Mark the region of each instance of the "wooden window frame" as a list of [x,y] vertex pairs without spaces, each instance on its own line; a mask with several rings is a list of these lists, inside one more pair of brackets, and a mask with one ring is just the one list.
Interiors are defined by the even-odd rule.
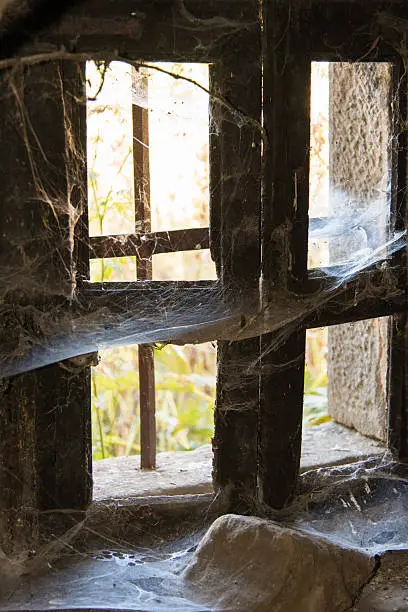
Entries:
[[[129,0],[114,3],[88,0],[64,17],[55,28],[40,33],[33,48],[38,51],[51,45],[68,48],[75,31],[75,53],[100,57],[100,49],[121,50],[117,57],[134,61],[182,61],[211,63],[211,90],[216,99],[226,99],[229,105],[211,104],[220,132],[211,136],[209,246],[217,268],[219,281],[166,283],[147,280],[125,285],[88,283],[88,266],[85,174],[74,195],[84,214],[77,230],[78,300],[96,309],[107,303],[114,311],[148,300],[154,305],[155,292],[171,287],[181,304],[197,300],[203,291],[224,289],[239,300],[241,295],[259,296],[259,279],[262,272],[264,293],[278,286],[301,295],[317,289],[307,267],[310,118],[310,74],[312,61],[392,61],[397,68],[403,63],[395,50],[400,42],[399,31],[380,18],[383,10],[397,22],[408,18],[404,2],[301,1],[295,9],[287,0],[263,0],[261,30],[257,0],[190,2],[191,10],[203,18],[218,14],[247,23],[246,27],[223,37],[209,28],[188,26],[176,2],[139,3],[145,26],[130,23],[133,5]],[[261,502],[279,509],[294,495],[300,462],[305,337],[306,329],[392,314],[389,410],[389,446],[402,460],[408,456],[407,375],[406,252],[393,256],[394,278],[398,291],[390,300],[383,291],[354,303],[354,296],[369,284],[381,287],[382,270],[367,270],[345,286],[343,293],[306,317],[298,328],[274,354],[265,351],[272,339],[267,335],[247,340],[219,343],[214,448],[214,483],[233,511],[255,511]],[[11,380],[3,426],[11,430],[11,441],[3,452],[3,463],[25,482],[26,489],[6,483],[6,507],[21,507],[28,486],[33,507],[85,509],[91,499],[90,416],[89,367],[75,375],[76,394],[64,396],[73,379],[56,365]],[[398,136],[398,154],[392,170],[399,182],[393,189],[397,227],[406,227],[406,136],[402,130]],[[71,120],[79,145],[84,150],[84,110],[71,104]],[[402,70],[397,78],[400,121],[406,122],[407,82]],[[169,232],[160,243],[167,253],[196,235]],[[92,239],[93,254],[112,257],[116,248],[111,238]],[[134,234],[121,245],[120,255],[134,255],[142,236]],[[67,67],[67,88],[83,88],[83,74],[72,75]],[[33,467],[28,478],[24,467],[30,455],[15,448],[19,444],[34,452]],[[30,408],[13,411],[23,397],[29,397]],[[52,430],[52,444],[45,449],[44,437]],[[275,229],[287,226],[287,234],[278,238]],[[57,393],[66,397],[53,412]],[[52,389],[55,374],[59,375],[58,390]],[[238,126],[236,114],[249,120]],[[148,245],[158,237],[147,232]],[[261,121],[267,138],[261,143]],[[293,364],[284,369],[274,367],[283,363]],[[199,244],[207,244],[201,232]],[[248,367],[260,361],[260,369]]]

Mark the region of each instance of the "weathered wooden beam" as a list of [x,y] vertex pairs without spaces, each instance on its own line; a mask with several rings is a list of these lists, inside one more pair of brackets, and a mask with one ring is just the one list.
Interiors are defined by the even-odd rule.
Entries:
[[[63,48],[83,53],[99,52],[102,48],[139,59],[154,61],[195,61],[210,62],[219,57],[221,51],[239,29],[256,31],[258,27],[257,19],[250,13],[254,0],[240,0],[236,2],[193,0],[183,4],[177,0],[163,0],[159,1],[139,0],[135,3],[130,0],[118,0],[114,3],[110,0],[84,0],[80,2],[76,0],[75,5],[59,19],[51,20],[40,20],[41,27],[23,25],[26,31],[18,44],[14,44],[6,32],[2,33],[10,54],[27,52],[30,44],[46,51]],[[25,43],[24,50],[21,43]]]
[[[77,107],[74,102],[82,93],[83,67],[74,64],[51,63],[2,75],[0,93],[3,111],[1,117],[2,145],[8,149],[1,166],[0,194],[1,208],[0,266],[7,278],[1,288],[2,307],[18,313],[22,327],[37,303],[45,314],[61,307],[68,313],[71,306],[76,279],[74,262],[78,252],[75,243],[79,241],[81,224],[76,225],[77,213],[85,210],[84,145],[84,107]],[[0,411],[6,439],[1,446],[0,494],[3,508],[85,508],[91,498],[90,433],[90,391],[88,371],[70,371],[57,364],[29,374],[9,378],[4,385]],[[2,318],[0,335],[18,343],[19,327],[6,327],[11,320]],[[80,274],[86,276],[86,267],[79,263]],[[76,156],[81,162],[78,168],[72,160]],[[37,325],[42,324],[40,309]]]
[[209,248],[209,228],[191,228],[187,229],[153,232],[104,236],[98,236],[90,237],[90,254],[91,258],[101,258],[114,257],[135,256],[140,259],[148,259],[157,254],[169,253]]
[[399,315],[394,315],[390,320],[390,341],[389,364],[389,414],[388,435],[387,444],[397,458],[406,461],[408,458],[408,396],[407,392],[408,386],[408,360],[407,356],[408,352],[408,333],[407,314]]
[[325,306],[309,315],[304,319],[304,325],[308,328],[322,327],[354,322],[360,321],[371,318],[383,317],[404,312],[408,309],[407,299],[404,291],[399,291],[391,296],[377,294],[372,296],[367,295],[364,299],[359,300],[357,304],[350,302],[354,295],[352,290],[348,290],[343,294],[331,299]]
[[[212,86],[214,93],[229,101],[230,109],[213,104],[218,131],[212,136],[211,145],[216,144],[216,152],[210,163],[214,165],[211,172],[211,231],[212,251],[216,258],[216,265],[224,287],[236,287],[237,302],[244,296],[255,303],[259,294],[260,257],[261,143],[262,138],[261,115],[261,57],[260,28],[254,31],[242,31],[224,48],[222,60],[212,68]],[[248,340],[218,343],[217,395],[215,408],[214,463],[214,481],[216,489],[220,490],[231,510],[244,511],[254,508],[256,503],[259,372],[257,365],[259,354],[259,337]],[[252,2],[246,15],[249,20],[258,21],[258,3]],[[242,114],[242,121],[238,121],[233,109],[239,109]]]
[[335,266],[321,269],[309,270],[309,279],[306,285],[308,294],[316,296],[315,305],[305,317],[304,323],[307,328],[334,325],[385,316],[405,311],[408,306],[406,298],[406,272],[402,266],[391,259],[374,265],[359,273],[348,281],[342,280],[346,266]]
[[[292,18],[302,22],[301,27],[303,34],[310,42],[310,57],[312,61],[392,61],[399,53],[401,39],[408,17],[408,8],[404,0],[397,0],[389,2],[385,0],[368,0],[362,1],[350,0],[314,0],[301,2],[292,7]],[[289,6],[290,2],[283,0],[280,4]]]
[[[211,62],[217,59],[230,38],[240,29],[256,32],[259,20],[249,16],[252,0],[242,0],[237,2],[190,0],[187,5],[174,0],[148,1],[139,0],[136,4],[130,0],[73,0],[68,7],[66,2],[52,3],[46,1],[47,9],[18,0],[14,3],[21,8],[2,21],[0,32],[0,46],[5,57],[29,52],[33,49],[48,51],[65,49],[82,53],[100,53],[101,49],[134,59],[153,61],[196,61]],[[341,61],[344,57],[344,36],[347,35],[347,56],[349,60],[383,60],[393,55],[393,49],[398,49],[408,20],[408,9],[404,0],[334,0],[328,1],[316,0],[299,2],[294,6],[287,0],[283,0],[282,5],[291,6],[293,18],[301,15],[304,33],[313,43],[311,50],[311,59]],[[344,24],[344,28],[339,28],[337,24]]]
[[[302,37],[302,16],[281,0],[267,0],[264,4],[264,119],[268,137],[268,145],[265,150],[265,178],[263,208],[263,279],[265,295],[273,288],[292,289],[295,293],[304,290],[307,277],[307,249],[310,125],[310,92],[311,66],[308,39]],[[299,470],[301,445],[305,348],[305,328],[301,325],[276,351],[269,351],[273,337],[263,336],[261,349],[262,359],[260,404],[259,443],[259,493],[262,502],[274,508],[282,508],[291,498],[295,489]]]
[[[375,274],[361,275],[357,282],[349,283],[347,288],[314,293],[312,297],[303,298],[295,294],[284,296],[281,291],[265,295],[261,311],[257,300],[251,301],[251,295],[243,295],[214,281],[138,281],[131,283],[86,283],[76,294],[76,300],[72,310],[67,310],[62,303],[51,310],[38,302],[31,308],[2,305],[0,311],[6,329],[12,329],[13,333],[4,332],[0,338],[0,376],[13,372],[20,372],[109,346],[119,346],[125,343],[168,342],[179,343],[242,339],[282,329],[284,322],[298,320],[298,324],[308,327],[336,324],[404,311],[407,307],[405,290],[388,277],[384,281],[382,269]],[[25,350],[21,351],[18,339],[15,335],[18,330],[24,340]]]
[[[91,421],[91,371],[88,365],[64,369],[64,364],[59,364],[59,370],[54,379],[50,372],[46,387],[55,394],[55,448],[51,452],[50,446],[42,462],[46,470],[55,456],[55,488],[52,492],[45,490],[47,485],[42,485],[45,492],[41,506],[47,508],[58,507],[85,510],[92,498],[92,444]],[[63,62],[61,69],[61,93],[64,112],[62,130],[64,130],[65,142],[64,154],[65,158],[66,192],[59,197],[67,197],[72,235],[70,268],[63,267],[61,274],[70,274],[76,284],[83,277],[89,277],[88,218],[86,144],[86,107],[79,102],[85,96],[85,65]],[[48,430],[44,423],[38,431],[44,447]],[[41,410],[48,420],[49,409],[45,407]],[[54,124],[50,122],[50,135],[53,135]],[[49,146],[54,146],[51,136]],[[55,265],[54,272],[59,269]]]
[[[400,285],[403,289],[403,301],[405,305],[405,312],[399,315],[395,314],[390,320],[389,328],[390,332],[389,365],[388,446],[399,459],[408,461],[408,288],[408,245],[404,250],[394,254],[393,263],[400,269],[401,277]],[[407,183],[408,179],[408,167],[407,163],[408,141],[407,134],[404,128],[408,118],[408,80],[405,67],[405,62],[401,60],[400,64],[394,67],[394,93],[398,111],[394,118],[393,162],[392,175],[392,211],[395,217],[395,226],[397,230],[408,229]]]

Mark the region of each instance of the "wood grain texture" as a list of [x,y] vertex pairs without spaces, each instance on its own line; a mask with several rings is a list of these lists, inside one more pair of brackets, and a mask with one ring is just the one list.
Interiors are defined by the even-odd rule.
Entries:
[[[265,44],[264,93],[264,119],[269,141],[265,154],[265,179],[263,205],[263,285],[267,296],[269,288],[282,287],[282,291],[292,290],[299,293],[305,290],[307,275],[307,250],[310,120],[310,83],[311,73],[309,40],[302,37],[302,17],[279,0],[271,0],[264,3]],[[300,465],[305,347],[305,328],[301,326],[277,350],[270,351],[271,338],[266,335],[261,338],[261,375],[259,441],[259,493],[261,501],[274,508],[280,508],[288,503],[294,493]]]
[[[212,170],[211,231],[212,248],[223,287],[231,289],[231,299],[244,297],[256,303],[259,295],[260,262],[261,142],[261,98],[260,31],[254,33],[241,31],[225,49],[221,60],[212,70],[212,86],[215,92],[225,98],[248,119],[237,125],[236,117],[225,108],[216,109],[215,120],[218,124],[218,136],[213,135],[211,144],[217,146],[211,162],[214,166]],[[215,410],[214,461],[214,486],[223,493],[231,510],[244,511],[254,508],[256,502],[259,371],[257,364],[259,353],[259,337],[248,340],[218,343],[217,393]],[[254,1],[248,12],[248,19],[257,19],[257,6]]]
[[[75,164],[66,169],[67,158],[72,160],[66,129],[70,125],[70,137],[77,138],[77,152],[84,158],[82,127],[84,123],[80,110],[70,108],[69,102],[83,85],[82,73],[78,66],[54,63],[11,75],[12,82],[3,73],[1,83],[2,112],[1,123],[2,141],[9,151],[2,164],[0,185],[2,233],[0,255],[2,269],[29,279],[28,285],[23,283],[10,284],[3,288],[3,307],[7,304],[13,308],[21,326],[42,323],[41,312],[63,307],[69,311],[76,278],[74,262],[76,249],[72,236],[79,242],[79,225],[75,228],[70,206],[85,210],[83,175],[74,174]],[[1,418],[6,436],[0,450],[2,465],[7,467],[0,472],[2,504],[3,508],[85,508],[91,497],[90,383],[88,370],[76,371],[58,364],[10,379],[6,382],[1,403]],[[19,332],[19,326],[10,329],[3,317],[0,334],[9,339]],[[86,274],[87,261],[84,267],[78,266],[82,274]],[[30,321],[24,318],[29,311],[32,315]],[[37,95],[41,86],[42,97]]]

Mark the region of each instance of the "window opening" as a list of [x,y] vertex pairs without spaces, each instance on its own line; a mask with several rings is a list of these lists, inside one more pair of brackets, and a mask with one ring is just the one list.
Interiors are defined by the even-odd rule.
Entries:
[[386,317],[308,330],[306,336],[306,356],[303,412],[302,469],[348,462],[383,453],[387,441],[388,401],[388,377],[389,359],[388,334],[383,335],[389,324],[389,319]]
[[[213,408],[215,393],[216,347],[211,342],[199,345],[187,345],[183,346],[169,345],[154,350],[155,395],[157,435],[157,452],[192,450],[210,442],[213,431]],[[110,348],[101,352],[100,364],[92,369],[92,402],[93,454],[94,460],[118,456],[139,455],[141,451],[140,418],[140,385],[137,346]]]
[[[366,258],[370,252],[387,242],[387,233],[391,218],[391,168],[390,143],[392,135],[391,92],[392,65],[388,63],[375,63],[311,62],[311,90],[309,228],[308,269],[333,266]],[[331,451],[331,436],[337,439],[343,425],[385,444],[387,436],[387,387],[389,328],[389,320],[385,317],[309,330],[306,335],[306,356],[303,418],[304,424],[303,462],[311,447],[310,440],[317,435],[316,425],[323,425],[319,435],[328,437],[314,447],[326,449],[328,463],[336,458]],[[361,438],[355,437],[355,444],[362,454],[366,449]],[[352,439],[352,433],[344,430],[349,443]]]
[[173,280],[177,281],[210,280],[215,280],[217,276],[214,264],[212,260],[208,249],[203,249],[197,248],[201,245],[198,243],[195,251],[186,251],[171,253],[158,254],[153,256],[152,269],[153,267],[153,276],[155,280]]
[[[87,135],[88,183],[91,248],[90,281],[102,282],[162,281],[216,279],[215,267],[208,248],[209,202],[209,123],[208,94],[195,85],[170,75],[183,75],[208,89],[208,66],[204,64],[155,63],[156,69],[136,69],[122,62],[113,62],[107,67],[87,62]],[[157,451],[191,449],[210,441],[212,433],[212,412],[215,393],[215,350],[211,342],[198,346],[169,346],[159,349],[145,345],[109,349],[100,353],[101,363],[92,373],[93,458],[140,454],[142,467],[155,468]]]
[[314,220],[323,219],[329,215],[329,190],[330,180],[329,171],[330,167],[329,150],[329,62],[312,62],[311,67],[310,144],[309,206],[309,233],[308,256],[308,267],[313,268],[329,265],[328,248],[328,241],[327,237],[320,238],[314,237]]
[[362,267],[367,264],[375,251],[387,243],[388,231],[392,222],[391,215],[391,169],[392,113],[392,64],[385,63],[312,62],[311,113],[309,225],[309,240],[308,267],[335,266],[347,263]]
[[328,378],[328,327],[307,330],[306,335],[305,366],[304,393],[304,401],[303,418],[305,426],[319,425],[330,420],[328,413],[328,398],[327,394]]
[[[202,280],[215,278],[215,267],[211,259],[208,242],[209,208],[209,123],[208,94],[193,83],[174,78],[171,74],[183,75],[208,89],[208,64],[151,64],[157,68],[136,70],[123,62],[112,62],[107,70],[99,68],[92,62],[87,62],[87,86],[89,102],[87,106],[88,186],[91,246],[91,281],[127,280],[133,274],[124,270],[125,278],[121,279],[116,262],[103,262],[110,256],[120,260],[119,266],[140,267],[133,279],[147,280],[143,265],[149,268],[148,276],[155,280]],[[137,266],[135,257],[127,254],[137,252],[138,260]],[[107,257],[99,257],[105,250]],[[110,238],[102,241],[102,235]]]

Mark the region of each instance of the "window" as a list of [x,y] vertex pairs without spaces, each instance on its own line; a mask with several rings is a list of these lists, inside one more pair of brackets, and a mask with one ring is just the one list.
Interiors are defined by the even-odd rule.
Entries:
[[[388,62],[351,62],[312,62],[311,93],[311,129],[308,268],[340,266],[338,270],[363,269],[376,250],[379,255],[382,247],[393,234],[393,220],[391,187],[392,141],[395,94],[392,87],[393,65]],[[311,331],[306,354],[311,365],[305,377],[305,407],[312,423],[316,420],[320,405],[320,414],[326,407],[326,416],[321,415],[321,419],[332,417],[338,422],[385,443],[387,436],[387,376],[389,361],[389,319],[380,318]],[[321,361],[323,365],[327,364],[320,377],[325,386],[312,382],[311,375]],[[335,431],[335,425],[326,425],[327,431]]]
[[[85,508],[91,499],[90,365],[95,348],[132,343],[218,340],[218,362],[214,441],[214,483],[234,511],[253,510],[261,502],[279,509],[295,494],[301,446],[306,329],[390,316],[389,423],[388,445],[401,457],[407,456],[405,333],[406,266],[403,250],[384,257],[347,277],[342,269],[308,269],[308,233],[319,228],[320,218],[309,214],[310,91],[312,62],[360,62],[375,72],[377,63],[388,73],[391,92],[387,196],[394,228],[404,230],[406,178],[405,159],[406,79],[395,31],[390,32],[378,11],[348,2],[315,2],[295,9],[281,2],[262,2],[262,29],[256,1],[244,0],[238,3],[216,2],[210,6],[190,3],[195,20],[168,3],[145,7],[149,28],[132,30],[121,5],[109,3],[109,26],[99,18],[107,7],[83,2],[72,19],[64,19],[55,35],[45,29],[38,41],[70,49],[75,32],[80,62],[63,55],[61,61],[22,66],[2,81],[4,138],[7,150],[0,189],[4,204],[1,242],[9,274],[3,294],[3,340],[6,373],[19,375],[10,379],[2,411],[3,426],[11,435],[2,450],[5,466],[19,476],[13,485],[2,482],[7,507],[20,507],[23,501],[39,508]],[[209,225],[186,231],[199,233],[190,244],[210,249],[218,280],[152,280],[149,258],[181,249],[179,240],[189,241],[189,233],[170,230],[176,244],[149,228],[151,220],[143,211],[117,251],[118,240],[107,236],[89,237],[85,163],[86,150],[85,60],[99,58],[102,49],[109,59],[125,59],[136,67],[158,61],[208,64],[211,126],[209,137]],[[102,283],[89,281],[90,254],[96,258],[135,256],[141,232],[148,246],[143,280]],[[17,139],[8,117],[17,117],[25,138]],[[163,321],[162,336],[151,332],[160,315]],[[220,28],[203,27],[214,13]],[[360,223],[358,231],[366,248],[367,231]],[[204,304],[208,316],[196,319]],[[159,255],[154,249],[158,243],[164,245]],[[327,244],[329,263],[333,244]],[[332,284],[337,270],[341,280]],[[91,355],[78,360],[78,352]],[[236,28],[236,19],[246,27]]]
[[[88,62],[86,67],[87,81],[87,127],[88,195],[90,246],[90,281],[106,283],[115,282],[170,280],[208,280],[216,277],[209,250],[209,200],[208,151],[209,127],[208,65],[161,62],[139,70],[124,62],[115,62],[98,70],[95,63]],[[183,349],[177,347],[155,350],[152,346],[140,345],[138,349],[127,347],[104,351],[101,364],[92,374],[94,457],[104,458],[113,454],[141,454],[141,468],[153,469],[156,465],[156,447],[161,451],[193,447],[200,426],[208,444],[211,438],[211,426],[201,413],[211,400],[211,396],[203,403],[199,401],[199,387],[193,400],[182,391],[199,376],[193,365],[198,352],[186,346],[184,360],[190,370],[180,377],[177,366],[181,362]],[[180,425],[187,415],[191,401],[201,405],[201,410],[193,410],[196,422],[188,431]],[[198,348],[203,362],[212,362],[213,347],[208,343]],[[185,406],[174,406],[174,399],[185,402]],[[162,369],[167,360],[167,375]],[[165,412],[173,416],[165,421]],[[104,428],[109,430],[106,442]],[[171,364],[176,368],[171,377]],[[177,79],[178,75],[190,80]]]

